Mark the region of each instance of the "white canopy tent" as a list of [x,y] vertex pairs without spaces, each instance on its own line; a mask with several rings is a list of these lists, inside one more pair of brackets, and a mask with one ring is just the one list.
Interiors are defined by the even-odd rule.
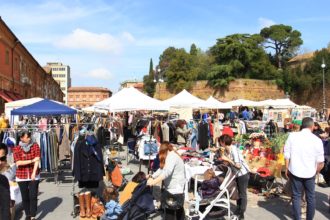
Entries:
[[37,97],[36,98],[24,99],[11,102],[5,103],[5,113],[8,118],[10,118],[11,114],[11,111],[15,109],[30,105],[40,101],[44,99]]
[[107,110],[101,109],[98,108],[93,106],[89,106],[89,107],[82,108],[81,111],[83,112],[92,113],[96,112],[97,113],[107,114],[108,112]]
[[238,100],[233,100],[225,103],[232,106],[246,106],[255,107],[260,106],[259,102],[243,99],[236,99]]
[[168,99],[162,102],[164,103],[171,108],[171,107],[178,108],[206,108],[207,106],[206,102],[203,100],[192,95],[192,94],[185,90],[184,90],[179,93],[171,98]]
[[112,112],[134,111],[141,110],[169,110],[168,106],[163,103],[163,102],[156,99],[150,97],[144,94],[138,90],[132,87],[128,88],[125,88],[121,90],[115,94],[111,97],[95,104],[92,106],[101,109],[106,109]]
[[276,100],[270,99],[262,101],[259,102],[260,106],[268,107],[271,106],[274,108],[294,108],[298,106],[298,105],[293,102],[288,98],[284,98],[286,99],[274,99]]
[[213,109],[231,109],[232,107],[232,106],[226,103],[221,102],[216,99],[212,96],[210,96],[206,101],[206,103],[208,107],[208,108]]

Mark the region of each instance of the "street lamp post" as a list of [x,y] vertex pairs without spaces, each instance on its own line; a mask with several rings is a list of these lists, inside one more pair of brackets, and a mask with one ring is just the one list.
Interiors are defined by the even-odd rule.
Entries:
[[324,57],[322,60],[321,68],[322,68],[323,84],[323,112],[324,116],[326,112],[326,101],[325,86],[325,70],[326,64],[325,66]]
[[161,70],[160,67],[157,67],[156,70],[156,74],[154,78],[154,83],[158,83],[155,85],[158,85],[158,93],[159,93],[157,98],[160,99],[160,86],[159,82],[162,83],[160,82],[164,82],[163,78],[161,74]]

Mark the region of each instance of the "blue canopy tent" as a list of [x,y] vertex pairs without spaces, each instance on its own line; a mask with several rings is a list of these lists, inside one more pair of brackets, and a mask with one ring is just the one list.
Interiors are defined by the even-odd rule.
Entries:
[[69,115],[73,115],[77,113],[77,111],[67,106],[48,99],[45,99],[30,105],[20,108],[11,111],[11,115],[24,115],[43,116],[48,116]]

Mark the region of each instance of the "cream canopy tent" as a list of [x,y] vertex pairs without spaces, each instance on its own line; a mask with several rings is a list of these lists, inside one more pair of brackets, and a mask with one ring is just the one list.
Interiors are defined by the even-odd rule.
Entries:
[[212,96],[211,96],[206,100],[206,104],[208,108],[213,109],[231,109],[232,107],[232,106],[226,103],[221,102],[216,99]]
[[121,90],[115,94],[111,97],[100,102],[94,104],[93,107],[94,107],[102,109],[106,109],[112,112],[134,111],[139,110],[168,110],[168,106],[163,103],[163,102],[156,99],[150,97],[144,94],[138,90],[132,87],[128,88],[125,88]]
[[192,94],[185,90],[182,91],[173,97],[168,99],[162,102],[164,103],[171,108],[171,107],[178,108],[206,108],[207,106],[206,102],[205,101],[194,96]]
[[253,107],[260,106],[259,102],[249,100],[241,99],[238,99],[236,100],[231,101],[225,103],[232,106],[249,106]]

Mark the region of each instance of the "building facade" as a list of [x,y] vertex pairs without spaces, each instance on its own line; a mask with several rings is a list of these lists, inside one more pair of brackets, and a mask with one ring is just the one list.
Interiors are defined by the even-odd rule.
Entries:
[[91,106],[97,102],[101,101],[110,97],[111,97],[112,93],[109,89],[104,88],[100,87],[70,87],[68,90],[68,106],[80,109],[82,108]]
[[39,64],[25,47],[0,17],[0,91],[0,112],[4,112],[4,104],[7,102],[28,98],[37,97],[46,98],[58,101],[63,101],[63,94],[58,84]]
[[49,73],[50,74],[51,74],[55,81],[60,85],[61,89],[64,94],[63,101],[66,104],[68,104],[68,88],[71,87],[71,83],[70,66],[66,65],[61,64],[63,63],[57,62],[50,62],[43,68],[50,70]]
[[124,88],[134,87],[135,88],[142,92],[143,92],[144,87],[144,83],[136,80],[128,80],[121,83],[121,89]]

